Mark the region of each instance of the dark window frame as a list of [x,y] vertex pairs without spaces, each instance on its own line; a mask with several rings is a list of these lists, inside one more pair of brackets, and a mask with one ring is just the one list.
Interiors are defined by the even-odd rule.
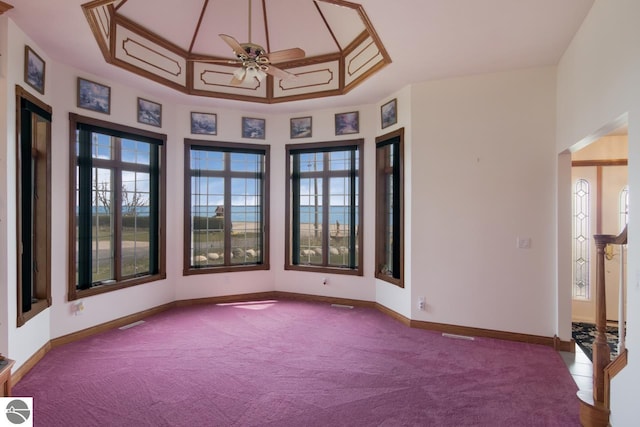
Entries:
[[[286,200],[285,227],[285,270],[292,270],[363,276],[364,272],[363,265],[363,256],[364,248],[363,244],[364,208],[364,139],[346,140],[286,145],[286,171],[285,196]],[[353,267],[332,266],[328,264],[328,225],[322,228],[327,231],[322,240],[323,250],[322,256],[323,260],[322,265],[312,264],[297,264],[296,261],[300,251],[300,247],[296,245],[296,234],[294,228],[294,221],[296,221],[294,194],[295,187],[292,183],[295,179],[296,172],[294,170],[295,165],[291,157],[296,154],[313,153],[327,153],[337,151],[346,151],[352,149],[359,153],[357,166],[357,170],[352,169],[348,171],[358,177],[357,192],[357,199],[357,227],[352,227],[350,231],[350,246],[358,246],[357,255],[350,255],[356,257],[357,265]],[[326,178],[332,176],[331,171],[324,170],[313,173],[313,176]],[[325,214],[322,223],[328,222],[328,209]],[[323,196],[328,198],[329,194],[323,191]],[[323,179],[323,184],[328,180]],[[329,206],[326,202],[323,206]],[[354,231],[358,228],[359,232]]]
[[[79,115],[74,113],[69,113],[69,136],[70,172],[69,181],[70,185],[69,202],[69,236],[68,297],[69,301],[114,291],[150,282],[166,279],[166,146],[167,136],[162,134]],[[81,128],[85,130],[102,131],[106,134],[151,143],[158,146],[156,163],[150,166],[151,174],[157,174],[157,182],[150,184],[158,186],[154,190],[157,201],[157,205],[153,211],[158,216],[150,221],[154,224],[150,241],[153,238],[156,249],[150,264],[154,269],[151,273],[127,277],[110,284],[91,284],[85,289],[79,289],[76,280],[76,243],[78,238],[76,230],[76,171],[80,157],[76,154],[76,132]],[[115,257],[117,261],[120,249],[114,244]],[[84,137],[82,131],[80,135],[80,146],[82,151]],[[121,215],[116,213],[116,230],[119,223]],[[90,165],[88,173],[92,173]],[[77,224],[82,227],[82,221]],[[116,275],[120,274],[117,268]]]
[[[184,207],[183,276],[243,271],[270,270],[269,240],[269,226],[270,174],[270,146],[265,144],[254,144],[190,139],[184,138]],[[192,191],[190,182],[195,173],[191,168],[191,151],[198,148],[214,152],[237,153],[247,153],[262,154],[264,158],[264,170],[262,174],[262,221],[263,233],[260,263],[252,263],[234,264],[230,263],[230,256],[224,256],[225,264],[218,266],[213,265],[199,266],[192,265],[191,254],[191,197]],[[235,172],[226,169],[223,171],[212,174],[224,178],[227,182],[230,191],[230,180],[235,177],[255,177],[255,173]],[[225,224],[225,251],[228,255],[232,251],[231,242],[231,217],[227,214],[224,218]],[[225,194],[226,200],[230,200],[233,194]],[[227,205],[223,211],[230,212]]]
[[[376,138],[376,214],[375,249],[375,277],[379,279],[400,287],[404,289],[404,138],[404,129],[402,128]],[[390,231],[388,226],[386,208],[389,204],[393,205]],[[390,268],[387,261],[389,257],[387,244],[391,240],[392,262]],[[388,178],[392,178],[393,188],[390,195],[387,189]],[[392,150],[393,159],[395,159],[392,166],[389,161],[389,150]],[[388,234],[392,234],[393,238],[387,239]]]
[[[16,208],[17,278],[17,327],[21,326],[52,305],[51,290],[51,199],[52,195],[51,178],[51,130],[52,108],[24,90],[21,86],[16,85]],[[45,124],[46,134],[44,141],[39,139],[34,143],[33,127],[35,118]]]

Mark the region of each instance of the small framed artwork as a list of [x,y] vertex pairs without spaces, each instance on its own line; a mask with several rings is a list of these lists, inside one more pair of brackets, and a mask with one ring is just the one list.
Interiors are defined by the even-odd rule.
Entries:
[[341,113],[335,114],[335,135],[341,135],[359,133],[359,112],[355,112]]
[[94,82],[82,78],[78,78],[77,83],[77,107],[107,114],[110,114],[110,87]]
[[162,126],[162,105],[158,103],[151,101],[138,97],[137,102],[137,122],[153,126],[160,127]]
[[244,117],[242,119],[242,138],[261,139],[265,139],[265,126],[266,122],[265,119]]
[[44,94],[45,88],[45,67],[46,65],[43,59],[38,55],[27,45],[25,45],[24,74],[24,81],[41,94]]
[[311,116],[307,117],[291,118],[290,121],[290,138],[294,139],[297,138],[306,138],[312,136],[312,117]]
[[386,103],[381,106],[381,124],[383,129],[387,127],[397,123],[397,99],[394,99]]
[[191,112],[191,134],[217,135],[217,115],[212,113]]

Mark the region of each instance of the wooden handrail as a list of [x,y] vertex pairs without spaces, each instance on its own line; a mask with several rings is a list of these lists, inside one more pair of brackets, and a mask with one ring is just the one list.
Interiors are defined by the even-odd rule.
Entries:
[[[607,244],[618,245],[623,245],[627,243],[627,227],[625,226],[624,230],[618,235],[594,235],[596,250],[596,287],[595,291],[596,303],[596,336],[593,345],[593,406],[603,408],[602,416],[605,411],[608,424],[609,402],[609,385],[605,383],[610,380],[604,371],[610,363],[610,350],[607,342],[606,331],[606,297],[605,274],[605,248]],[[620,322],[624,322],[624,319],[619,319]],[[600,425],[597,422],[592,425]]]
[[610,408],[610,387],[611,379],[617,375],[627,364],[628,358],[628,350],[624,349],[605,369],[604,373],[605,379],[605,405]]

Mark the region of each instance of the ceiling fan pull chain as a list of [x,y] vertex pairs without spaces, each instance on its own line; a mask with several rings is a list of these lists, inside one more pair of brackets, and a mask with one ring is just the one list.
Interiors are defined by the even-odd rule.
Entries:
[[249,43],[252,43],[251,20],[252,22],[252,1],[250,0],[248,0],[248,37]]

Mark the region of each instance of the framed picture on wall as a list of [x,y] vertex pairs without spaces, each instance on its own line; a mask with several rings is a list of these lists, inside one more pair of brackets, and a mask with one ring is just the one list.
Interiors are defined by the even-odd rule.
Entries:
[[191,112],[191,134],[217,135],[217,115],[212,113]]
[[44,95],[45,87],[45,61],[38,55],[27,45],[25,45],[24,74],[24,81],[30,86],[40,93]]
[[139,123],[147,124],[152,126],[161,127],[162,123],[162,105],[158,103],[144,99],[139,97],[137,103],[137,118]]
[[335,114],[335,135],[342,135],[359,133],[359,112],[354,112],[341,113]]
[[306,138],[312,136],[312,117],[290,118],[290,138],[294,139],[297,138]]
[[94,82],[81,78],[77,78],[77,107],[107,114],[110,114],[110,87]]
[[381,126],[383,129],[387,127],[397,123],[397,99],[394,99],[386,103],[381,106]]
[[242,138],[265,139],[265,127],[266,123],[265,119],[244,117],[242,119]]

